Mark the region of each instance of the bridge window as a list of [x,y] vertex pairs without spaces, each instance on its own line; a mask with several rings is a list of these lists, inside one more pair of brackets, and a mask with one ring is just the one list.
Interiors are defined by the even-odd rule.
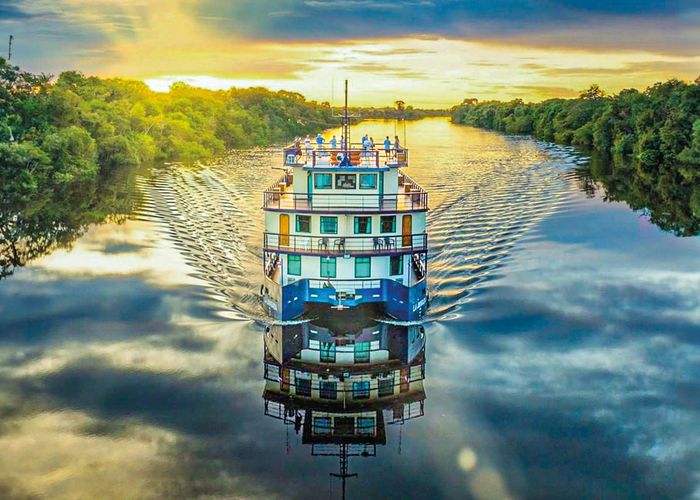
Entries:
[[311,233],[311,216],[305,215],[296,215],[296,232],[301,233]]
[[390,276],[400,275],[404,274],[403,273],[403,255],[399,255],[397,256],[390,256]]
[[360,174],[360,189],[376,189],[377,185],[377,174]]
[[315,182],[313,186],[317,189],[332,189],[332,175],[324,173],[317,173],[314,177]]
[[371,234],[372,230],[371,231],[371,226],[372,218],[368,216],[363,216],[359,217],[354,217],[354,230],[355,234]]
[[355,257],[355,278],[366,278],[370,277],[371,273],[371,257]]
[[336,278],[336,257],[320,257],[320,276],[326,278]]
[[337,234],[338,224],[338,217],[326,217],[322,216],[320,219],[320,232],[324,234]]
[[336,183],[335,185],[336,189],[356,189],[356,180],[357,174],[336,174]]
[[396,216],[381,216],[380,221],[380,229],[381,233],[394,233],[396,230]]
[[287,272],[289,275],[293,275],[297,276],[301,275],[301,255],[288,255],[287,261],[288,263],[288,267]]

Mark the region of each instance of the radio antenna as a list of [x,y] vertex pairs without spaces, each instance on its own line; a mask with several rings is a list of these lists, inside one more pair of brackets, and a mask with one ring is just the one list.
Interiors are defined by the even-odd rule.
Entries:
[[8,51],[8,59],[6,60],[10,61],[12,56],[12,44],[14,37],[15,36],[11,35],[9,36]]

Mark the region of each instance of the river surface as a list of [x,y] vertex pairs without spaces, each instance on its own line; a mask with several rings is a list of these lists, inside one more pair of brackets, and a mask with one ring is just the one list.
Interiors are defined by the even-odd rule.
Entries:
[[[587,159],[573,150],[454,125],[443,119],[426,119],[406,125],[412,163],[407,172],[430,192],[430,311],[426,321],[425,415],[386,429],[386,442],[373,457],[350,457],[349,498],[700,498],[700,237],[680,238],[661,230],[622,203],[605,203],[603,190],[585,192],[575,168]],[[164,167],[138,180],[139,209],[124,221],[93,226],[68,249],[60,249],[36,259],[0,283],[0,498],[338,498],[337,457],[314,457],[291,427],[264,415],[263,336],[265,317],[259,301],[262,231],[261,193],[281,173],[269,168],[282,160],[278,150],[237,151],[219,164],[194,168]],[[354,127],[355,136],[367,132],[380,144],[386,134],[394,135],[393,122],[365,122]]]

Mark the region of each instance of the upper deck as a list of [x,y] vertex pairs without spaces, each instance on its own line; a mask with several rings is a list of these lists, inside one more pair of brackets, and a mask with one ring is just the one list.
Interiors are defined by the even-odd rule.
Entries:
[[[404,167],[408,166],[408,149],[391,147],[387,150],[383,144],[368,148],[359,143],[351,143],[347,150],[338,147],[334,148],[327,144],[321,145],[315,143],[308,145],[303,144],[299,147],[292,145],[285,148],[283,154],[283,164],[288,167],[297,167],[302,166],[306,169],[317,168],[361,168],[386,169]],[[344,159],[347,154],[348,158]]]
[[[263,203],[263,209],[273,211],[294,211],[324,213],[334,213],[340,211],[344,213],[371,213],[394,212],[428,211],[428,193],[412,179],[400,170],[396,171],[395,186],[393,190],[380,193],[376,189],[367,191],[347,188],[316,191],[312,193],[295,191],[294,176],[291,169],[264,192]],[[339,167],[338,172],[347,172],[347,168]],[[342,179],[336,179],[333,185],[338,186]],[[353,187],[357,187],[357,182],[352,180]],[[343,175],[343,180],[347,180],[348,175]],[[301,187],[306,187],[306,181]]]

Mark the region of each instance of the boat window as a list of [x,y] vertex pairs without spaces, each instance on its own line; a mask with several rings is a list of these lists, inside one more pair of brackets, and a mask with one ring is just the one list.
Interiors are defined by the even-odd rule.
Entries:
[[336,257],[320,257],[321,260],[320,265],[320,276],[326,278],[336,278]]
[[311,378],[296,378],[296,395],[310,397],[311,395]]
[[337,399],[337,386],[336,382],[326,381],[320,381],[320,397],[324,399],[333,399],[333,400]]
[[337,217],[333,217],[327,216],[329,217],[322,216],[320,219],[320,232],[324,234],[337,234],[338,225],[338,221]]
[[370,360],[370,342],[356,342],[354,345],[354,361],[357,363],[368,363]]
[[355,260],[355,278],[366,278],[370,276],[371,272],[371,257],[357,257]]
[[378,384],[378,396],[381,397],[391,396],[394,392],[394,388],[393,379],[388,378],[386,379],[379,379]]
[[332,189],[332,175],[325,173],[317,173],[314,177],[314,185],[315,189]]
[[336,178],[335,185],[336,189],[356,189],[356,180],[357,174],[336,174]]
[[316,435],[326,435],[331,434],[332,430],[332,421],[330,417],[314,417],[313,420],[312,432]]
[[377,174],[360,174],[360,189],[376,189],[377,183]]
[[371,234],[371,224],[372,218],[368,216],[360,216],[354,218],[354,230],[355,234]]
[[305,215],[296,215],[296,232],[301,233],[311,233],[311,216]]
[[381,216],[380,221],[380,229],[381,233],[394,233],[396,230],[396,216]]
[[358,417],[357,422],[357,430],[358,434],[363,435],[368,435],[372,436],[375,435],[375,419],[372,417]]
[[353,399],[368,399],[370,391],[370,385],[369,381],[357,381],[352,383],[352,389]]
[[399,255],[397,256],[390,256],[390,276],[399,275],[403,275],[403,255]]
[[301,255],[288,255],[288,267],[287,272],[289,275],[293,275],[297,276],[301,275]]

